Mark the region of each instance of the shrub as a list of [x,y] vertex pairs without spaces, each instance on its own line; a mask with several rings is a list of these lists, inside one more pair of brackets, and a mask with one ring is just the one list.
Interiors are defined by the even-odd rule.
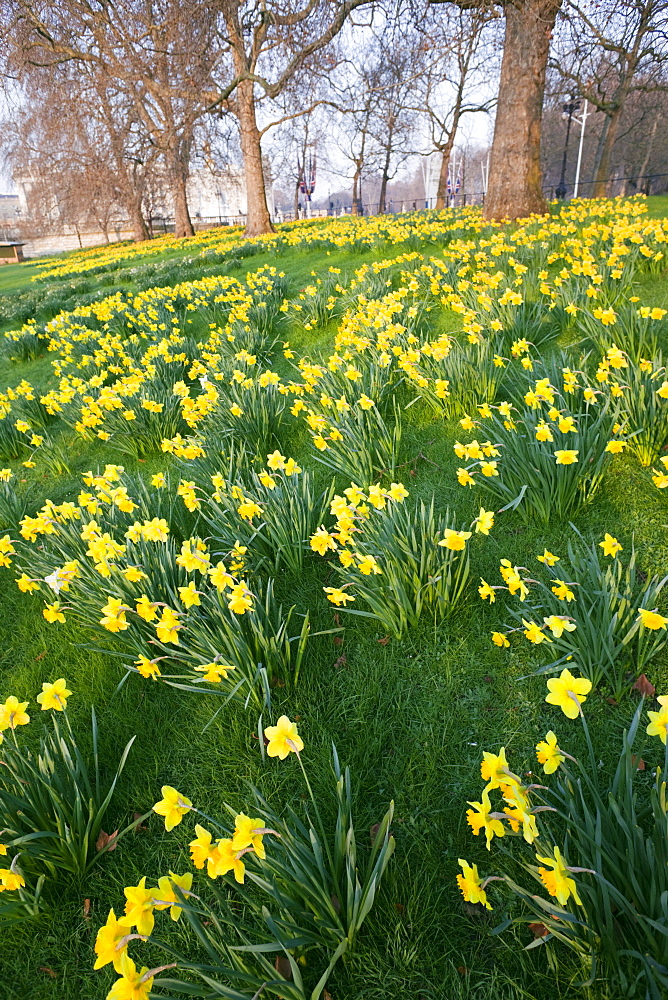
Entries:
[[637,568],[635,547],[632,542],[629,558],[621,557],[622,545],[608,533],[601,543],[587,544],[575,527],[571,525],[577,537],[575,541],[569,540],[566,558],[562,560],[547,552],[541,558],[548,581],[527,578],[519,582],[519,568],[508,569],[510,562],[505,559],[502,568],[512,592],[522,596],[522,583],[528,592],[520,608],[510,608],[510,613],[529,640],[558,657],[539,672],[551,672],[566,661],[574,663],[595,688],[604,680],[614,698],[619,700],[636,679],[665,647],[668,635],[663,627],[646,627],[638,609],[654,609],[668,578],[655,576],[649,578]]
[[[644,702],[640,703],[624,736],[615,771],[600,765],[600,751],[593,746],[581,708],[583,698],[570,689],[579,685],[571,675],[564,679],[564,698],[576,700],[573,716],[581,715],[588,751],[582,761],[561,748],[552,730],[537,746],[537,757],[550,779],[525,785],[509,769],[503,748],[499,754],[485,753],[481,771],[488,783],[480,802],[473,802],[467,817],[475,833],[485,830],[489,846],[495,835],[514,844],[504,851],[529,882],[529,886],[508,875],[480,878],[475,868],[462,861],[464,874],[457,878],[465,898],[491,907],[485,890],[491,882],[503,881],[522,906],[519,916],[506,916],[494,931],[499,934],[512,924],[530,924],[536,936],[528,947],[543,947],[555,952],[558,942],[570,948],[589,966],[586,986],[602,980],[613,995],[661,1000],[668,988],[668,811],[666,807],[668,749],[657,762],[654,746],[638,737]],[[663,697],[659,713],[651,712],[647,732],[666,741],[668,698]],[[504,802],[497,812],[489,797],[498,789]],[[651,779],[642,769],[655,761],[655,775]]]
[[525,519],[536,518],[547,524],[552,519],[568,516],[590,501],[598,489],[614,453],[624,449],[625,441],[613,436],[619,422],[619,409],[609,395],[598,392],[589,385],[584,375],[565,369],[564,391],[559,390],[548,377],[536,380],[525,394],[521,404],[506,402],[493,406],[483,404],[478,409],[481,421],[466,420],[461,423],[471,428],[480,426],[489,437],[487,442],[456,443],[454,449],[457,456],[472,463],[457,471],[461,485],[481,484],[500,503],[517,508]]
[[[335,747],[333,753],[335,822],[326,824],[302,764],[307,807],[304,813],[288,808],[285,818],[252,788],[251,817],[226,804],[227,816],[219,820],[205,815],[175,789],[164,785],[162,800],[154,806],[170,830],[190,812],[199,813],[208,827],[195,825],[196,838],[190,845],[194,866],[206,870],[211,882],[192,893],[192,874],[163,876],[153,890],[142,879],[139,886],[126,889],[126,914],[117,922],[113,911],[98,935],[96,968],[111,961],[121,976],[114,988],[123,990],[128,982],[146,981],[171,969],[182,971],[188,978],[155,978],[155,985],[180,994],[203,997],[218,996],[231,998],[262,994],[293,1000],[318,1000],[336,964],[354,957],[360,930],[375,902],[379,885],[395,846],[390,830],[393,804],[371,833],[371,849],[361,867],[349,769],[341,770]],[[191,958],[183,943],[169,944],[153,935],[154,911],[169,908],[174,921],[183,913],[197,946]],[[283,715],[276,726],[266,728],[269,755],[285,757],[304,748],[295,725]],[[137,970],[127,951],[129,940],[148,933],[152,944],[165,952],[168,963],[153,970]]]
[[[0,770],[0,827],[5,848],[16,850],[23,872],[35,879],[43,875],[56,880],[65,872],[81,876],[136,823],[99,845],[98,839],[118,781],[134,739],[130,740],[123,751],[111,782],[106,786],[101,782],[97,722],[94,708],[92,712],[92,757],[90,766],[79,747],[66,712],[67,698],[71,694],[62,678],[53,684],[44,684],[38,699],[43,710],[53,709],[50,730],[45,728],[35,751],[23,746],[17,737],[17,727],[28,724],[27,702],[22,703],[12,696],[0,707],[0,729],[11,731],[11,737],[5,739],[2,751],[3,766]],[[65,723],[64,731],[55,713],[62,713]]]
[[[311,547],[323,556],[329,551],[338,551],[338,564],[333,565],[343,582],[342,587],[324,587],[329,600],[349,613],[377,619],[389,634],[399,637],[425,614],[433,615],[435,621],[452,612],[462,600],[469,573],[469,560],[464,546],[471,533],[453,530],[451,512],[436,517],[433,498],[429,506],[422,503],[417,510],[411,510],[402,502],[408,494],[401,484],[393,483],[388,491],[372,485],[365,494],[354,485],[346,491],[347,499],[336,496],[331,504],[338,523],[331,534],[322,527],[311,538]],[[362,599],[371,611],[347,608],[347,603]]]

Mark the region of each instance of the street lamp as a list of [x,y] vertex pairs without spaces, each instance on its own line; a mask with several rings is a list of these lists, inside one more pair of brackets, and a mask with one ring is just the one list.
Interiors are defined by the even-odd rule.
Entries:
[[572,119],[574,114],[580,109],[580,101],[572,96],[569,101],[563,105],[562,118],[567,119],[567,125],[561,172],[561,176],[559,184],[555,192],[556,197],[561,200],[565,199],[567,191],[565,183],[565,179],[569,139]]

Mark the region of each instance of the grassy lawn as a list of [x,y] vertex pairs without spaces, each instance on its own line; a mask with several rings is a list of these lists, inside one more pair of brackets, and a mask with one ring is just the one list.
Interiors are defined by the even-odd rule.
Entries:
[[[545,702],[545,678],[531,676],[546,659],[542,650],[518,639],[508,651],[491,645],[490,633],[508,621],[502,596],[493,607],[477,598],[479,577],[496,582],[501,558],[536,571],[536,556],[545,549],[563,554],[572,533],[568,517],[544,525],[512,509],[498,516],[490,536],[470,542],[471,570],[466,601],[445,618],[426,618],[397,640],[372,619],[349,617],[327,602],[321,588],[335,581],[324,559],[307,559],[302,573],[283,572],[275,583],[281,604],[310,612],[313,632],[330,632],[312,639],[297,684],[276,685],[272,692],[272,721],[284,713],[298,722],[311,783],[331,820],[331,744],[351,770],[360,844],[367,850],[368,832],[393,799],[396,848],[354,958],[338,965],[326,989],[333,1000],[459,1000],[563,1000],[622,996],[602,982],[578,990],[584,971],[565,947],[556,946],[552,968],[543,947],[524,952],[532,937],[525,928],[490,934],[507,908],[516,915],[519,904],[499,890],[493,914],[463,901],[455,881],[460,857],[477,863],[483,872],[515,871],[512,861],[493,846],[490,856],[466,824],[466,802],[479,798],[481,752],[505,746],[515,773],[537,772],[534,745],[552,728],[573,754],[584,747],[581,729]],[[174,785],[209,814],[220,814],[225,801],[244,809],[249,781],[276,804],[299,803],[302,787],[295,759],[262,761],[257,742],[256,714],[234,701],[220,709],[220,698],[190,694],[133,675],[121,686],[123,661],[98,651],[100,636],[72,621],[56,626],[43,620],[41,595],[19,594],[11,571],[1,571],[0,694],[30,701],[33,721],[18,737],[29,745],[41,724],[34,697],[43,681],[65,677],[73,693],[68,711],[85,750],[90,746],[90,709],[96,707],[103,767],[111,772],[127,740],[136,737],[105,828],[111,831],[151,808],[163,785]],[[4,931],[0,945],[0,995],[7,1000],[103,1000],[115,977],[109,966],[93,973],[95,937],[111,906],[122,911],[124,886],[191,869],[187,844],[194,834],[189,818],[169,834],[154,814],[82,879],[63,877],[45,895],[52,909],[41,920]],[[668,562],[668,510],[664,495],[632,455],[620,454],[592,501],[571,519],[585,538],[598,541],[609,531],[629,553],[633,540],[644,574],[663,573]],[[403,436],[395,479],[405,484],[411,505],[434,498],[437,511],[454,510],[458,524],[471,524],[481,507],[500,506],[477,486],[468,491],[457,483],[453,444],[465,434],[457,420],[446,420],[417,404],[403,410]],[[146,480],[157,471],[175,469],[173,459],[157,451],[137,459],[119,453],[111,441],[85,440],[60,420],[51,432],[68,456],[69,472],[53,476],[37,452],[33,469],[10,460],[27,513],[33,513],[47,500],[77,499],[83,473],[117,461]],[[207,274],[226,273],[241,281],[267,265],[286,273],[286,298],[296,303],[301,290],[333,265],[349,283],[357,268],[406,253],[406,244],[358,248],[280,247],[230,263],[201,263]],[[66,287],[84,283],[86,296],[136,291],[145,284],[136,257],[97,288],[100,276],[71,276],[31,285],[35,263],[0,269],[1,329],[14,329],[13,302],[37,287],[42,296],[61,295],[69,310],[80,294]],[[588,698],[587,720],[604,767],[610,767],[638,701],[633,694],[612,705],[603,689]],[[268,364],[285,380],[296,377],[280,350],[284,339],[299,356],[325,359],[332,353],[341,318],[310,330],[290,312]],[[318,463],[305,424],[295,418],[281,426],[278,447],[314,473],[318,489],[327,489],[332,474]],[[52,354],[42,350],[34,361],[0,363],[0,384],[14,387],[24,378],[41,394],[57,386]],[[633,290],[643,305],[667,307],[668,287],[663,273],[637,275]],[[432,338],[445,329],[461,330],[459,316],[438,306],[429,320]],[[668,691],[668,657],[662,652],[651,664],[651,680],[658,692]],[[182,921],[170,930],[171,940],[194,955],[198,951]],[[142,964],[161,965],[159,949],[136,941]],[[668,198],[652,198],[648,215],[658,220],[668,215]],[[425,240],[417,249],[420,267],[443,250]],[[192,259],[186,248],[152,259],[151,264]],[[549,357],[570,339],[566,335],[540,350]],[[339,474],[335,487],[339,494],[351,480]]]

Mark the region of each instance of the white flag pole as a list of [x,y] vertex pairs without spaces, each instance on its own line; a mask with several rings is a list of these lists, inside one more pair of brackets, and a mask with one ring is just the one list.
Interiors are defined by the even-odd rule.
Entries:
[[588,115],[588,102],[585,98],[581,122],[581,130],[575,178],[573,198],[577,198],[578,196],[579,185],[581,164],[583,148],[583,144],[586,122]]

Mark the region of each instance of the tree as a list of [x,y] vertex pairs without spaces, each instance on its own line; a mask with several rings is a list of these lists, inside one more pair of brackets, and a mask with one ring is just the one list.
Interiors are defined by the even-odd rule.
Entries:
[[258,126],[257,103],[263,97],[276,101],[298,73],[312,72],[326,56],[352,11],[373,0],[214,0],[207,4],[185,4],[180,0],[118,0],[112,5],[103,0],[5,0],[4,28],[19,66],[43,65],[68,59],[96,64],[107,77],[117,82],[131,97],[152,141],[159,149],[173,189],[177,235],[193,232],[186,201],[186,184],[195,123],[204,113],[223,109],[234,115],[238,123],[247,190],[247,235],[255,235],[272,230],[266,199],[261,143],[264,130]]
[[494,135],[490,158],[488,188],[484,212],[487,219],[516,218],[544,212],[546,208],[542,187],[540,148],[543,98],[550,43],[561,0],[511,0],[504,4],[505,33]]
[[613,150],[618,137],[625,108],[631,95],[637,91],[647,94],[665,87],[663,68],[668,58],[668,0],[606,0],[594,3],[585,0],[581,3],[571,2],[563,14],[563,26],[553,61],[565,85],[570,85],[577,94],[585,98],[604,116],[595,158],[593,195],[597,197],[606,195]]
[[[224,40],[232,69],[225,80],[226,61],[221,61],[218,70],[218,92],[212,100],[212,107],[222,105],[238,119],[244,164],[248,202],[247,235],[256,235],[270,231],[272,227],[267,207],[262,161],[261,138],[274,124],[258,127],[258,101],[265,97],[275,101],[280,98],[298,75],[333,69],[332,44],[355,9],[370,4],[373,0],[265,0],[259,5],[253,0],[217,0],[226,32]],[[306,112],[309,108],[299,108],[295,115]]]
[[100,92],[117,91],[132,105],[133,111],[163,164],[173,197],[176,235],[190,235],[193,231],[188,209],[186,190],[195,124],[207,108],[206,92],[218,53],[214,44],[217,15],[204,5],[186,7],[176,0],[118,0],[113,5],[101,0],[62,0],[40,3],[35,0],[8,0],[5,6],[4,30],[11,33],[10,63],[21,80],[33,73],[70,61],[94,74]]
[[306,103],[316,105],[310,113],[291,118],[273,130],[271,149],[273,167],[276,175],[286,179],[289,186],[286,197],[292,201],[292,210],[294,218],[298,218],[301,189],[301,182],[307,171],[309,162],[315,163],[321,159],[327,136],[327,124],[322,114],[322,107],[314,91],[307,95]]
[[[488,219],[516,218],[545,211],[546,206],[542,191],[540,151],[542,109],[549,49],[557,14],[564,0],[491,0],[492,5],[501,8],[505,17],[505,29],[494,135],[491,152],[488,187],[484,213]],[[460,9],[483,11],[490,6],[489,0],[430,0],[431,3],[453,2]]]
[[339,66],[338,78],[333,81],[337,95],[337,107],[341,114],[337,138],[339,148],[343,156],[350,164],[352,171],[352,214],[358,215],[363,213],[362,190],[362,180],[365,169],[375,162],[373,142],[374,120],[379,100],[379,69],[375,54],[369,46],[360,50],[355,60],[345,61]]
[[395,25],[393,31],[380,34],[376,41],[374,83],[376,90],[375,99],[371,102],[370,131],[380,172],[380,186],[378,198],[378,211],[380,215],[387,211],[387,184],[396,174],[401,165],[412,152],[411,143],[418,124],[418,115],[412,105],[411,96],[411,84],[416,76],[420,75],[423,65],[421,38],[404,26],[401,37],[397,37],[399,25]]
[[119,220],[125,213],[132,223],[135,240],[147,239],[149,235],[142,208],[154,154],[133,118],[131,106],[116,93],[99,87],[99,82],[84,65],[74,74],[72,63],[45,68],[30,76],[20,96],[15,95],[13,112],[3,126],[12,173],[30,183],[32,205],[43,204],[46,219],[52,214],[48,206],[58,205],[58,219],[77,225],[95,223],[106,236],[112,219]]
[[422,23],[423,38],[422,45],[424,71],[417,76],[414,87],[416,102],[415,110],[426,114],[431,146],[442,155],[437,191],[436,208],[443,209],[447,203],[447,184],[449,163],[462,119],[468,114],[487,113],[495,106],[496,98],[486,93],[486,85],[495,61],[494,38],[488,28],[496,26],[498,14],[493,8],[456,9],[444,11],[445,16],[427,16]]

